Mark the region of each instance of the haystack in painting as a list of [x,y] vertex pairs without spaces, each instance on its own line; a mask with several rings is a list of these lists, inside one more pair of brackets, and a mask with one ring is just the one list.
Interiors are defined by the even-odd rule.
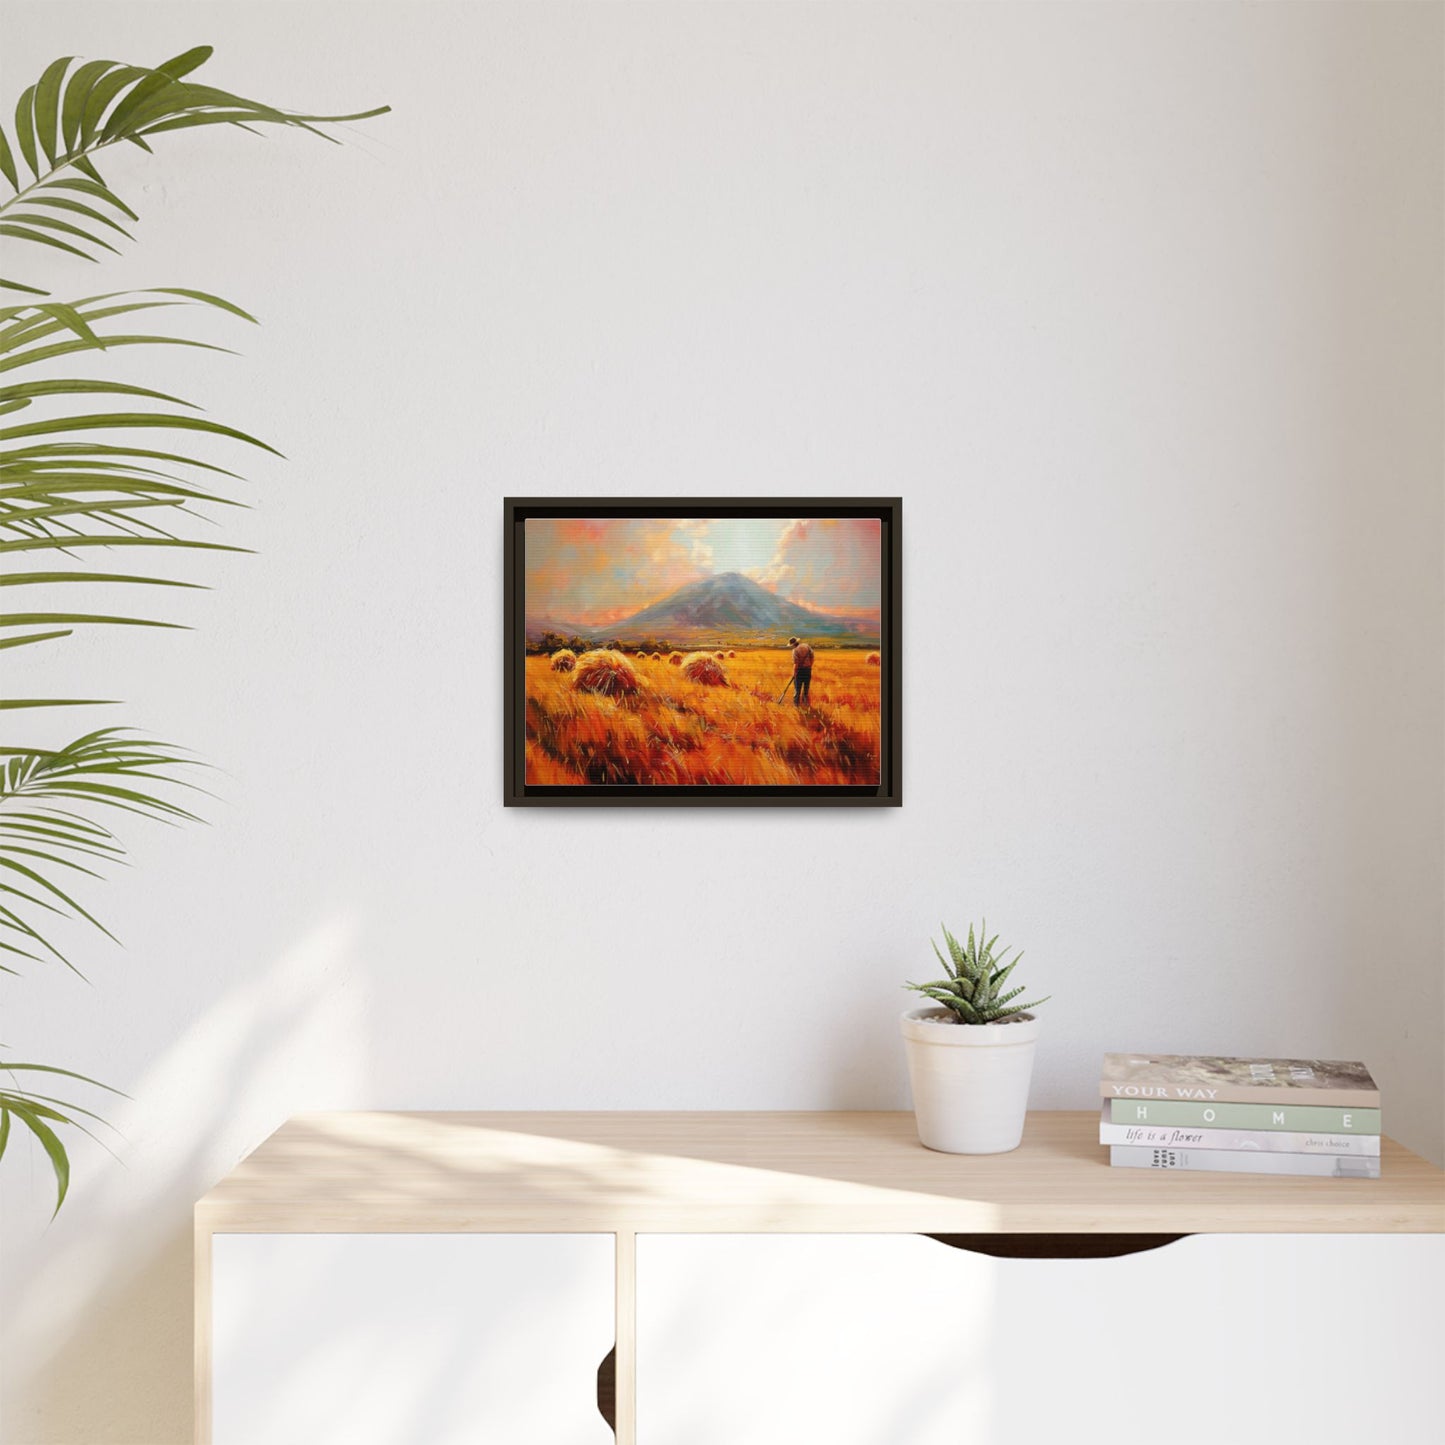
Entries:
[[876,652],[868,653],[866,661],[868,665],[875,666],[881,666],[881,661],[880,654]]
[[691,681],[711,686],[728,686],[728,677],[718,658],[722,657],[721,652],[714,656],[707,653],[700,652],[687,655],[681,663],[684,675]]
[[623,653],[610,649],[589,651],[577,659],[574,687],[587,692],[612,697],[634,694],[639,690],[639,678]]
[[563,648],[551,655],[551,664],[552,671],[561,672],[570,672],[575,669],[577,661],[576,655],[572,650]]

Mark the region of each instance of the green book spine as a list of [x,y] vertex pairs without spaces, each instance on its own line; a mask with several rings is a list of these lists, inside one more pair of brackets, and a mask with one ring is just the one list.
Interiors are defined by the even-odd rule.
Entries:
[[1110,1101],[1112,1123],[1119,1124],[1162,1125],[1205,1127],[1214,1126],[1253,1129],[1377,1135],[1381,1132],[1381,1110],[1301,1105],[1167,1101],[1149,1101],[1114,1099]]

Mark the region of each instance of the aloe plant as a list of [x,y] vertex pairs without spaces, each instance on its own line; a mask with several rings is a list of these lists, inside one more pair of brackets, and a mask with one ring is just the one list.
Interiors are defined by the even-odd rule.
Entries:
[[[173,550],[232,553],[244,550],[195,535],[194,524],[240,502],[231,494],[241,475],[196,452],[196,442],[275,450],[242,430],[205,417],[187,400],[129,381],[56,374],[51,364],[132,356],[131,348],[184,347],[223,352],[213,343],[150,326],[158,311],[179,319],[207,312],[250,322],[254,318],[229,300],[187,286],[106,292],[60,301],[29,275],[0,284],[23,299],[0,307],[0,418],[25,417],[0,426],[0,587],[100,590],[105,597],[199,586],[167,575],[157,561]],[[149,154],[157,137],[202,126],[293,128],[333,141],[323,125],[381,115],[388,107],[335,117],[290,112],[188,79],[212,55],[203,45],[153,67],[67,57],[54,61],[18,99],[12,138],[0,124],[0,177],[12,193],[0,201],[0,232],[7,264],[23,255],[61,269],[117,254],[139,217],[103,177],[98,162],[122,143]],[[114,727],[91,730],[59,748],[5,738],[0,755],[0,974],[17,975],[24,966],[59,964],[82,973],[52,933],[55,920],[76,920],[110,937],[108,929],[75,896],[77,883],[124,859],[124,842],[110,826],[131,815],[177,823],[196,820],[179,799],[194,761],[182,749]],[[55,1174],[58,1211],[68,1188],[70,1168],[63,1132],[100,1116],[40,1089],[102,1084],[70,1069],[0,1059],[0,1159],[17,1122],[41,1144]],[[0,648],[12,659],[22,649],[59,644],[84,627],[178,628],[182,623],[104,604],[0,612]],[[0,718],[103,703],[105,699],[24,696],[8,676]]]
[[923,994],[953,1012],[957,1023],[975,1025],[1004,1022],[1048,1002],[1048,997],[1031,1002],[1014,1004],[1013,1000],[1026,991],[1021,985],[1004,992],[1004,985],[1023,955],[1019,951],[1010,959],[1004,954],[995,954],[998,936],[987,937],[986,923],[981,923],[977,936],[971,924],[966,944],[960,943],[944,925],[942,930],[947,948],[947,956],[930,940],[947,976],[927,984],[908,983],[904,987]]

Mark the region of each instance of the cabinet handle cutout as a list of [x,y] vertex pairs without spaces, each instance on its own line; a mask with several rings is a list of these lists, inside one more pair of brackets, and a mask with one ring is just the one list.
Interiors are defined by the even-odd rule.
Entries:
[[1156,1249],[1190,1236],[1183,1234],[1158,1233],[1136,1234],[1048,1233],[979,1234],[930,1234],[925,1236],[947,1246],[1000,1258],[1044,1259],[1086,1259],[1119,1257]]
[[597,1375],[597,1409],[609,1428],[616,1434],[616,1349],[614,1345],[598,1366]]

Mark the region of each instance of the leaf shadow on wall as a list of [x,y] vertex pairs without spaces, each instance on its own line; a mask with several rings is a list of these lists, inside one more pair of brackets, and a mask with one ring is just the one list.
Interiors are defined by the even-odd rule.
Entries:
[[353,919],[340,914],[317,924],[272,964],[215,1002],[130,1088],[135,1103],[114,1121],[123,1135],[116,1149],[123,1168],[94,1148],[76,1152],[76,1185],[59,1217],[43,1233],[37,1228],[6,1280],[4,1438],[16,1445],[191,1445],[192,1430],[192,1203],[280,1123],[298,1110],[342,1106],[358,1098],[365,1063],[364,1001],[344,968],[356,931]]

